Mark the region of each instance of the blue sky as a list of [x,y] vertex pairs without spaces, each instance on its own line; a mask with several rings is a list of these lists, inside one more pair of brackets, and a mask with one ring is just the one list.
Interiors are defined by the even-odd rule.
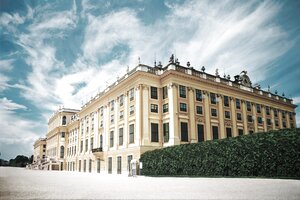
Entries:
[[[189,61],[194,68],[199,69],[204,65],[209,73],[213,73],[217,67],[221,74],[228,73],[232,77],[243,70],[247,70],[252,82],[260,84],[265,90],[269,84],[273,93],[276,89],[279,94],[285,93],[287,97],[293,98],[295,104],[300,105],[300,56],[300,1],[175,1],[171,0],[107,1],[37,1],[33,0],[23,1],[0,0],[0,146],[1,158],[9,159],[19,154],[31,155],[33,150],[32,144],[38,137],[44,137],[47,131],[47,121],[50,115],[61,106],[72,108],[78,108],[91,97],[124,74],[128,65],[131,69],[136,66],[140,57],[142,63],[152,65],[154,59],[166,64],[171,53],[175,53],[181,63]],[[299,127],[300,108],[297,108],[297,122]]]

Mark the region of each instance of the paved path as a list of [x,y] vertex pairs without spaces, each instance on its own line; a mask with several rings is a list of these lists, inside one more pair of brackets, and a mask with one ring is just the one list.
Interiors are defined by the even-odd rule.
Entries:
[[120,175],[113,175],[95,174],[72,172],[50,171],[42,171],[22,169],[20,168],[0,167],[0,199],[82,199],[295,199],[300,200],[300,180],[268,179],[223,178],[164,178],[142,177],[133,178]]

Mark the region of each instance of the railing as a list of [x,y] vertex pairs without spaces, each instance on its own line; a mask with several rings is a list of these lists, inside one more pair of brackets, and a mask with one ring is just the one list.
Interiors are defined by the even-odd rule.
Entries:
[[100,148],[96,148],[92,149],[92,153],[98,152],[102,152],[103,150],[101,146]]

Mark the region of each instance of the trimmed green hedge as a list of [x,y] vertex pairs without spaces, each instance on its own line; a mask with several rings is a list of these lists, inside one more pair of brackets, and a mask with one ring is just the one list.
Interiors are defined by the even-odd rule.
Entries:
[[165,148],[143,153],[140,160],[143,164],[142,174],[153,176],[226,176],[237,177],[248,176],[271,177],[287,177],[300,178],[300,129],[284,129],[286,130],[272,131],[265,133],[258,133],[219,140],[215,140],[197,143],[180,145]]

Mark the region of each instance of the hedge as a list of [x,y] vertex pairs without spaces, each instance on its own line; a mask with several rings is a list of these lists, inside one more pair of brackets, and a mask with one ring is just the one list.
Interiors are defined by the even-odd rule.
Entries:
[[244,135],[233,138],[228,138],[220,140],[214,140],[197,143],[179,145],[142,153],[140,160],[143,164],[142,174],[153,176],[219,176],[242,177],[246,176],[272,177],[300,178],[300,129],[284,129],[286,130],[273,131],[262,133],[257,133],[249,135]]

